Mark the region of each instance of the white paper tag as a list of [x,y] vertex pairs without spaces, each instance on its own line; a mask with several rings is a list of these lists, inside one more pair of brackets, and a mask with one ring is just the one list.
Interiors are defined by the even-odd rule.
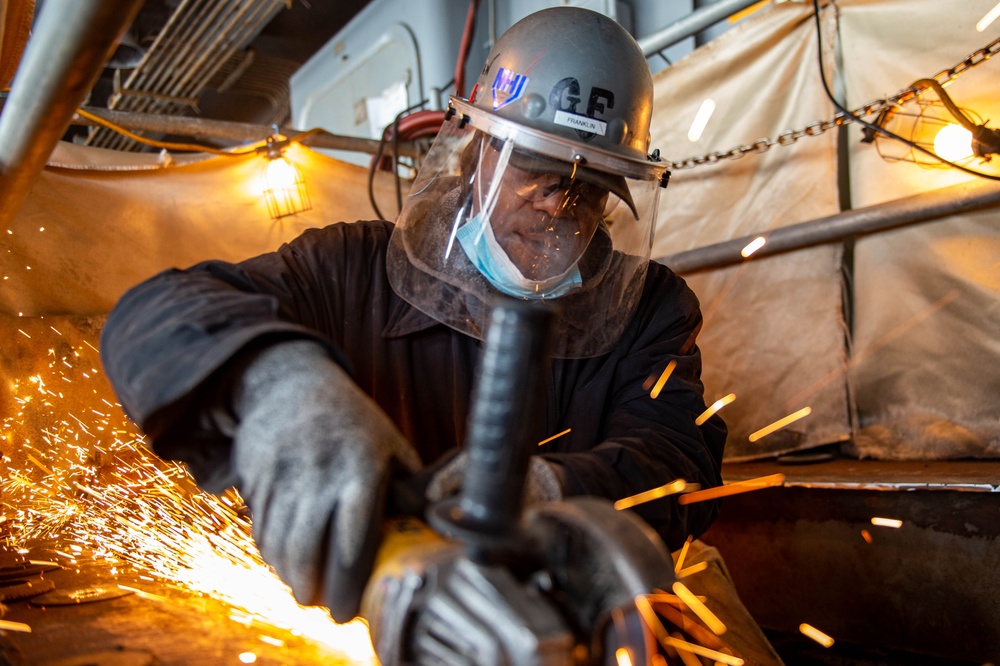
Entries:
[[592,133],[604,136],[606,132],[607,123],[590,117],[571,113],[559,110],[555,112],[554,122],[557,124]]

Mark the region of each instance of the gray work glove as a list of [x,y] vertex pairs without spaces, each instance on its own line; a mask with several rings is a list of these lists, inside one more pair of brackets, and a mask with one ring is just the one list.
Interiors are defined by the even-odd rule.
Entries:
[[263,557],[290,586],[299,603],[326,605],[337,622],[349,621],[356,614],[381,536],[380,526],[391,469],[394,459],[413,472],[421,466],[419,456],[375,402],[355,385],[344,370],[315,341],[282,342],[256,353],[238,376],[234,394],[235,425],[233,463],[240,480],[239,488],[252,512],[254,537]]
[[[557,501],[563,499],[563,486],[559,468],[538,456],[531,456],[529,460],[528,470],[525,482],[523,501],[525,506],[548,501]],[[437,502],[447,497],[459,493],[468,465],[468,453],[463,451],[433,475],[426,491],[426,497],[429,502]]]

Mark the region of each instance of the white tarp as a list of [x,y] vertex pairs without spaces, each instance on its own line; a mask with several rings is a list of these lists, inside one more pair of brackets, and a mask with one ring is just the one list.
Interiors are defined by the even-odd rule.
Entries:
[[[1000,455],[1000,235],[996,208],[860,239],[842,262],[843,244],[828,244],[687,277],[705,305],[708,320],[702,339],[709,399],[735,392],[736,400],[722,411],[732,430],[727,456],[733,459],[758,457],[852,438],[851,451],[882,458],[942,458]],[[654,141],[671,161],[724,150],[832,118],[835,111],[820,86],[812,3],[784,3],[769,7],[657,75]],[[662,219],[653,254],[660,257],[829,215],[838,211],[836,131],[763,153],[676,172],[661,206]],[[992,8],[994,0],[971,0],[958,4],[921,0],[843,0],[823,10],[824,67],[832,87],[841,91],[849,109],[892,94],[952,66],[997,37],[998,25],[980,34],[974,24]],[[975,178],[958,172],[884,161],[853,125],[846,136],[850,191],[847,206],[857,208],[933,190]],[[968,70],[949,87],[954,97],[987,118],[999,118],[996,62]],[[692,145],[685,136],[697,109],[707,97],[718,105],[701,140]],[[812,414],[753,444],[749,433],[807,405]],[[842,293],[853,316],[853,330],[846,329]],[[839,40],[838,58],[833,58],[834,32]],[[987,165],[983,169],[997,176],[1000,169]]]

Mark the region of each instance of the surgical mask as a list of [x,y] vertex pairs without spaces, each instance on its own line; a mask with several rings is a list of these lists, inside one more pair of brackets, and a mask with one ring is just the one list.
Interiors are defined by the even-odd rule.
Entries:
[[525,277],[511,260],[497,241],[487,216],[477,215],[457,231],[456,237],[468,258],[481,274],[498,290],[510,296],[529,299],[557,298],[578,287],[582,282],[580,272],[575,263],[562,274],[542,280],[532,280]]
[[[491,183],[486,196],[482,196],[482,181],[477,179],[476,185],[483,203],[481,211],[454,234],[474,267],[498,290],[510,296],[529,299],[556,298],[579,286],[583,282],[575,263],[559,275],[541,280],[532,280],[525,277],[496,240],[490,220],[497,203],[501,179],[495,178]],[[514,142],[508,141],[501,152],[496,169],[498,173],[503,173],[509,161]],[[482,173],[482,152],[480,152],[478,173]]]

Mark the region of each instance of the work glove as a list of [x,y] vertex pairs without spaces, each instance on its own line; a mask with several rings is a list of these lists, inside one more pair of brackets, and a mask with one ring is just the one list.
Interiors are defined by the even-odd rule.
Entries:
[[[536,503],[561,500],[563,496],[563,485],[559,467],[538,456],[531,456],[529,460],[528,470],[525,482],[523,501],[525,507]],[[426,497],[429,502],[434,503],[459,492],[468,466],[468,453],[463,451],[434,473],[426,489]]]
[[264,559],[291,588],[300,604],[328,606],[335,621],[346,622],[356,615],[380,539],[380,526],[391,469],[398,464],[412,472],[420,468],[420,457],[376,403],[360,389],[318,343],[304,340],[279,343],[254,354],[240,372],[235,385],[233,411],[236,418],[233,461],[241,492],[252,513],[254,538]]

